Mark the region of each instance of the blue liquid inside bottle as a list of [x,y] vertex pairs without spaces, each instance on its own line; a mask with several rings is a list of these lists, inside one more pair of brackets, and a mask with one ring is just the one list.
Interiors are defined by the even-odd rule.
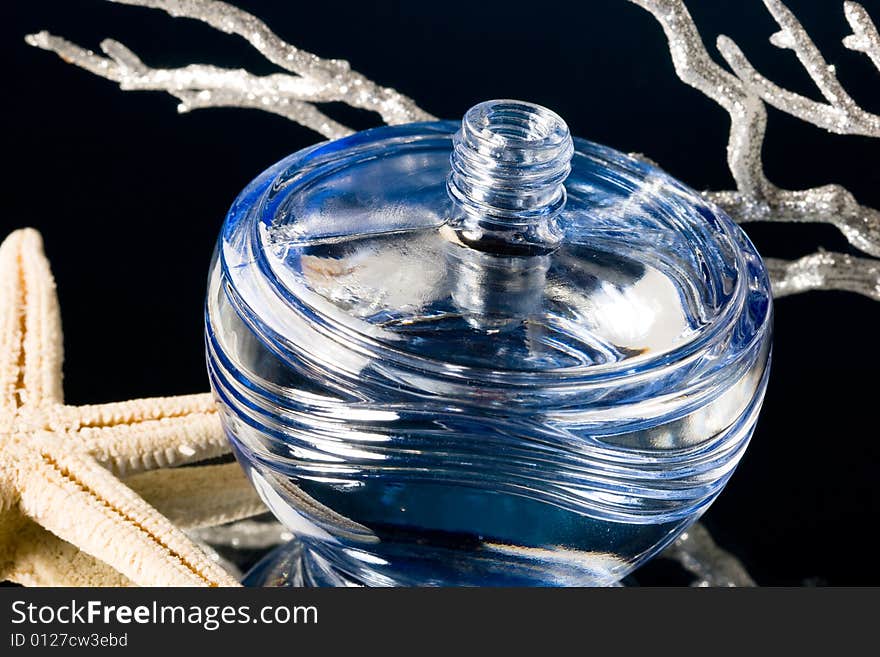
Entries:
[[297,537],[249,572],[245,583],[257,585],[365,586],[586,586],[614,584],[693,523],[721,491],[747,446],[763,398],[769,367],[772,310],[767,276],[760,258],[741,230],[700,196],[654,167],[605,147],[571,137],[562,119],[545,108],[517,101],[489,101],[469,110],[462,122],[435,122],[375,129],[295,153],[262,174],[241,193],[226,219],[210,275],[205,323],[210,378],[234,452],[267,505]]

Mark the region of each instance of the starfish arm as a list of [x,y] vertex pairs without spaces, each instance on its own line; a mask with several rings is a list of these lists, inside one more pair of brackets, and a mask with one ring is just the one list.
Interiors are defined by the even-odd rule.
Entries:
[[23,406],[34,408],[63,402],[61,368],[63,354],[60,312],[51,271],[43,250],[42,238],[35,229],[21,229],[13,232],[0,245],[0,414],[9,416]]
[[132,476],[124,482],[178,527],[185,530],[218,525],[267,512],[267,510],[237,463],[219,464],[176,469],[151,471]]
[[134,474],[143,471],[201,461],[228,453],[230,449],[224,433],[211,395],[206,393],[176,397],[142,399],[110,404],[61,408],[51,426],[52,430],[69,432],[100,463],[118,475]]
[[74,428],[89,427],[109,427],[146,421],[172,418],[195,414],[216,414],[216,407],[211,392],[187,395],[147,398],[102,404],[63,407],[63,412],[60,419]]
[[56,535],[108,564],[139,586],[235,586],[237,582],[219,566],[211,561],[179,530],[135,493],[88,456],[70,449],[70,443],[50,433],[31,435],[27,449],[17,449],[20,504],[21,511]]
[[[154,471],[133,476],[125,482],[157,510],[182,529],[211,527],[265,512],[265,508],[238,465],[233,463],[215,466],[201,466],[183,469]],[[104,562],[80,550],[75,546],[59,538],[25,516],[17,512],[14,517],[4,516],[0,522],[0,545],[5,547],[0,563],[0,581],[7,580],[27,586],[89,586],[100,587],[133,585],[132,581]]]
[[74,587],[87,586],[106,587],[131,586],[132,582],[107,564],[95,558],[49,532],[30,519],[20,516],[19,521],[0,527],[0,533],[14,531],[15,552],[0,571],[0,579],[14,582],[26,586]]

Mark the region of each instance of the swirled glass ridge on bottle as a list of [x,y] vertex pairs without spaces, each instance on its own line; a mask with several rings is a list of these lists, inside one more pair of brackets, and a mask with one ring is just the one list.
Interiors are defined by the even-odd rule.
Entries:
[[207,362],[223,423],[238,458],[267,505],[297,538],[253,570],[247,583],[339,586],[506,585],[584,586],[613,584],[670,542],[701,515],[723,488],[747,446],[761,406],[769,370],[772,305],[764,264],[743,232],[721,211],[651,164],[581,139],[571,139],[561,118],[541,107],[516,101],[492,101],[474,107],[461,122],[432,122],[374,129],[297,152],[266,171],[243,190],[228,214],[212,264],[206,309]]

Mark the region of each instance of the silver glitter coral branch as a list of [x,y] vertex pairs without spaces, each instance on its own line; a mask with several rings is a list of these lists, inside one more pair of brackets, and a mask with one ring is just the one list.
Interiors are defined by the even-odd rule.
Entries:
[[845,15],[853,31],[852,35],[844,38],[843,43],[847,48],[855,51],[862,52],[868,56],[876,68],[880,71],[880,34],[865,10],[859,3],[847,1],[844,6]]
[[179,112],[205,107],[238,107],[260,109],[280,115],[332,139],[350,134],[352,130],[328,117],[314,104],[339,101],[354,107],[377,112],[385,123],[397,124],[434,118],[405,96],[392,89],[379,86],[353,70],[347,61],[322,59],[283,41],[256,17],[227,3],[216,0],[109,0],[116,3],[160,9],[173,16],[199,20],[225,33],[241,36],[271,62],[289,72],[258,76],[241,69],[228,69],[207,65],[191,65],[174,69],[154,69],[147,66],[132,52],[121,43],[107,39],[100,44],[106,58],[47,32],[29,35],[25,39],[31,45],[54,52],[67,61],[100,76],[118,82],[122,90],[163,90],[180,99]]
[[[719,36],[717,42],[718,50],[749,92],[782,111],[834,133],[880,137],[880,117],[863,110],[847,93],[837,79],[835,67],[829,64],[790,10],[777,0],[764,0],[765,4],[782,29],[770,36],[770,42],[777,47],[793,51],[827,102],[821,103],[781,88],[756,71],[736,44],[726,36]],[[866,23],[855,21],[852,25],[854,29],[866,29],[873,26],[865,10],[855,3],[845,3],[851,7],[858,7]],[[851,15],[854,10],[845,13]]]
[[[781,190],[765,177],[760,153],[766,128],[766,103],[814,125],[837,133],[880,137],[880,117],[861,109],[839,84],[833,66],[829,66],[795,16],[778,0],[763,1],[782,29],[770,38],[776,46],[793,49],[827,102],[817,102],[781,88],[759,74],[732,40],[719,36],[717,46],[733,72],[725,70],[710,57],[683,0],[628,0],[652,13],[666,32],[675,69],[681,79],[716,101],[729,112],[732,121],[728,146],[728,163],[737,189],[705,193],[738,221],[823,222],[837,226],[853,246],[872,256],[880,256],[880,211],[859,204],[849,191],[836,183],[805,190]],[[243,70],[196,64],[174,69],[151,69],[123,44],[107,39],[100,44],[106,58],[46,32],[27,36],[27,43],[56,53],[69,62],[118,83],[124,90],[163,90],[179,98],[179,112],[208,107],[248,107],[275,113],[305,126],[329,138],[338,138],[352,131],[326,115],[315,104],[339,101],[355,107],[377,112],[388,125],[434,118],[409,99],[392,89],[381,87],[354,71],[345,60],[325,60],[283,41],[256,17],[223,1],[213,0],[109,0],[117,3],[160,9],[173,16],[199,20],[223,32],[242,37],[271,62],[288,72],[258,76]],[[873,289],[870,284],[835,287],[843,280],[871,280],[871,260],[822,253],[774,270],[779,276],[803,276],[805,263],[818,264],[833,256],[837,273],[848,272],[846,276],[814,276],[812,289],[845,289],[860,292]],[[844,2],[844,12],[853,32],[843,40],[847,48],[865,53],[880,71],[880,36],[868,13],[856,2]],[[776,290],[802,290],[809,289],[790,280],[773,280]]]
[[794,261],[766,258],[765,263],[770,274],[773,287],[773,294],[776,298],[813,290],[833,289],[850,291],[880,301],[880,260],[860,258],[844,254],[820,251]]
[[[757,72],[732,40],[724,36],[718,37],[717,46],[734,73],[725,70],[710,57],[683,0],[629,0],[652,14],[665,30],[676,72],[683,81],[708,96],[729,112],[732,121],[728,146],[728,164],[736,184],[736,190],[707,192],[706,196],[722,207],[737,221],[820,222],[836,225],[855,248],[875,257],[880,256],[880,211],[859,204],[850,192],[840,185],[832,184],[804,190],[784,190],[773,185],[764,175],[761,152],[766,126],[766,103],[792,116],[836,133],[880,137],[880,117],[863,110],[845,91],[837,80],[834,68],[828,64],[793,14],[778,0],[762,0],[782,29],[770,38],[774,45],[793,50],[827,102],[817,102],[778,87]],[[876,264],[874,260],[827,253],[818,253],[795,262],[774,261],[774,290],[789,293],[811,289],[847,289],[875,298]],[[877,67],[880,60],[880,35],[864,8],[856,2],[845,2],[843,11],[854,33],[843,40],[846,47],[865,53]],[[821,266],[806,286],[803,276],[809,265]],[[828,268],[829,258],[834,260],[833,276]]]

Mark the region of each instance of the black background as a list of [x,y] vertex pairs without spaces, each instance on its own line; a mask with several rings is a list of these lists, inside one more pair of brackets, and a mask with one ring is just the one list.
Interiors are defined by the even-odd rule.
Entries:
[[[66,399],[75,404],[206,391],[202,345],[202,304],[209,256],[227,208],[241,187],[274,161],[321,138],[281,118],[251,110],[209,109],[178,116],[174,99],[160,92],[129,92],[24,44],[23,35],[46,28],[94,50],[105,36],[121,40],[153,67],[202,62],[269,73],[275,70],[243,41],[192,21],[172,19],[162,12],[89,0],[5,1],[0,79],[3,90],[4,179],[0,234],[29,225],[42,231],[57,280],[64,320]],[[499,97],[519,98],[545,104],[565,117],[573,133],[623,150],[643,152],[693,187],[720,189],[732,186],[724,155],[729,121],[723,110],[675,77],[661,29],[649,14],[624,0],[571,3],[461,2],[325,2],[237,2],[267,21],[282,38],[325,57],[345,58],[368,77],[406,93],[435,115],[455,119],[477,101]],[[773,372],[762,418],[745,459],[705,520],[720,544],[740,556],[760,585],[879,584],[875,537],[880,507],[878,405],[880,303],[847,293],[810,293],[778,302]],[[802,188],[833,182],[844,183],[861,202],[880,207],[880,144],[867,138],[834,136],[771,109],[764,151],[768,176],[783,187]],[[774,48],[766,39],[778,28],[758,0],[690,0],[690,9],[712,53],[717,34],[731,35],[761,71],[791,89],[816,97],[816,92],[792,53]],[[850,92],[865,108],[880,112],[880,79],[867,58],[844,48],[839,41],[850,32],[838,0],[788,0]],[[827,226],[750,225],[747,230],[764,256],[794,258],[822,248],[852,252],[837,231]],[[332,105],[329,112],[357,129],[379,124],[376,116]],[[672,575],[656,561],[637,576],[642,584],[671,583]],[[880,0],[863,0],[863,4],[880,23]]]

